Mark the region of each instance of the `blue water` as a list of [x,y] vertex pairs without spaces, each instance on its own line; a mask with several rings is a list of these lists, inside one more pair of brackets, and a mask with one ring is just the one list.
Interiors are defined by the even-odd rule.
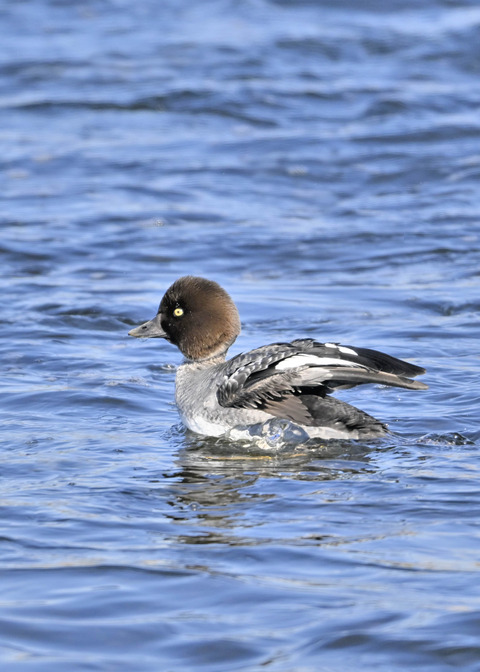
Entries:
[[[331,672],[385,670],[480,671],[479,316],[480,300],[480,5],[474,0],[364,1],[262,0],[230,1],[16,0],[0,7],[1,284],[0,666],[8,672],[106,671],[165,672]],[[427,393],[367,386],[341,396],[389,424],[393,434],[381,441],[268,447],[198,437],[182,428],[173,401],[175,369],[182,357],[164,341],[139,342],[126,336],[131,327],[153,316],[163,292],[174,279],[186,273],[217,279],[238,303],[244,329],[231,354],[274,341],[306,337],[380,349],[426,367]]]

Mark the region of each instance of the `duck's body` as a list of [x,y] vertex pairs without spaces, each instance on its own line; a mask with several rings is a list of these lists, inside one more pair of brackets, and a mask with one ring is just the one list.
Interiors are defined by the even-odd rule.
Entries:
[[411,389],[425,389],[426,385],[410,378],[424,373],[424,369],[376,351],[331,343],[322,344],[310,339],[267,345],[225,361],[226,352],[241,331],[237,309],[229,296],[217,283],[205,279],[186,276],[176,281],[163,296],[156,318],[128,332],[134,337],[162,337],[177,345],[188,360],[178,368],[176,379],[176,401],[183,423],[194,432],[210,436],[221,436],[235,428],[256,425],[276,417],[290,420],[301,426],[308,436],[324,439],[367,439],[383,435],[387,430],[384,424],[355,407],[329,396],[331,392],[365,383],[376,383]]

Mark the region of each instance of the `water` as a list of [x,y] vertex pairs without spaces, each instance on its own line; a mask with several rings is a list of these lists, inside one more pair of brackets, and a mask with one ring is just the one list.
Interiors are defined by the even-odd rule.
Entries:
[[[345,670],[480,670],[478,420],[480,241],[478,181],[480,173],[479,67],[480,6],[467,0],[414,2],[265,0],[193,2],[22,0],[3,4],[0,10],[1,266],[1,447],[0,658],[2,670],[18,672],[70,670],[339,672]],[[428,393],[370,387],[341,395],[390,425],[392,435],[371,443],[257,445],[198,437],[182,429],[172,400],[179,353],[166,342],[138,342],[126,336],[131,327],[153,316],[165,287],[186,272],[213,278],[228,289],[239,306],[244,328],[232,354],[272,341],[306,337],[380,349],[427,367]]]

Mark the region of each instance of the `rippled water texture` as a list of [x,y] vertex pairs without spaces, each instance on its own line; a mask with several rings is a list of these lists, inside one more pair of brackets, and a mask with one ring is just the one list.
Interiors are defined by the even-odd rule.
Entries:
[[[1,270],[1,394],[0,664],[2,671],[249,672],[343,672],[347,670],[480,670],[479,405],[480,5],[472,0],[395,1],[153,0],[14,0],[0,6]],[[201,438],[183,430],[172,399],[178,352],[164,341],[139,342],[126,336],[130,327],[153,316],[165,287],[185,273],[209,276],[224,285],[240,307],[244,330],[231,352],[303,336],[380,349],[427,367],[427,393],[367,386],[341,396],[389,424],[393,434],[378,442],[271,446]]]

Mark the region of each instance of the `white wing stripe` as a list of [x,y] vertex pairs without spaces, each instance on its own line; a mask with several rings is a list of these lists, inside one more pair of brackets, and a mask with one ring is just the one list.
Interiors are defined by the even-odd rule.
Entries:
[[338,349],[341,353],[346,354],[357,356],[358,356],[358,353],[355,351],[345,346],[338,346]]
[[315,366],[319,367],[326,366],[359,367],[357,363],[332,357],[322,357],[310,354],[298,354],[284,359],[277,364],[276,364],[274,368],[281,371],[296,368],[303,366]]
[[333,343],[324,343],[325,348],[326,347],[335,349],[344,354],[355,355],[353,356],[358,356],[358,353],[354,350],[345,346],[340,345]]

